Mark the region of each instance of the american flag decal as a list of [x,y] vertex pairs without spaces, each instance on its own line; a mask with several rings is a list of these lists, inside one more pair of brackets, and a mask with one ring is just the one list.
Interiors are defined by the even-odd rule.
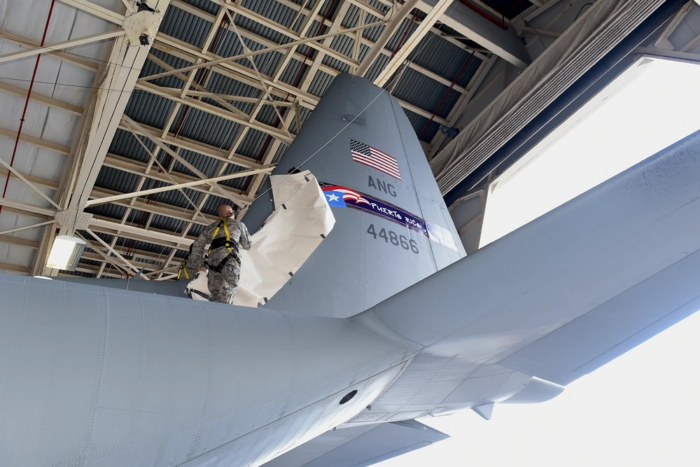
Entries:
[[381,151],[366,144],[350,139],[350,145],[351,153],[354,161],[373,168],[397,179],[401,180],[400,170],[396,159],[393,157]]

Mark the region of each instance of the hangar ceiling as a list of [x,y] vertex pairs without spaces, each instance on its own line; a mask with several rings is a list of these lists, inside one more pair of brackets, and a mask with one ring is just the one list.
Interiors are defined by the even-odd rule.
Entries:
[[[214,220],[216,206],[225,201],[237,204],[241,216],[335,77],[343,71],[364,76],[394,94],[411,121],[444,192],[454,187],[560,93],[664,1],[457,0],[0,0],[0,175],[4,189],[0,203],[0,270],[22,274],[65,275],[69,272],[45,269],[47,254],[56,235],[76,230],[89,244],[74,275],[125,278],[144,268],[149,279],[169,279],[203,227]],[[691,61],[700,61],[700,9],[690,0],[638,53]],[[443,134],[440,126],[462,130],[458,136]]]

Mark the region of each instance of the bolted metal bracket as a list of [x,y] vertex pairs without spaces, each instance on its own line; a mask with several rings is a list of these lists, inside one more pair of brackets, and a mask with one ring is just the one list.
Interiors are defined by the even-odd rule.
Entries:
[[82,230],[87,229],[92,219],[92,214],[81,212],[79,213],[74,209],[61,211],[55,214],[55,219],[61,227],[65,227],[68,231],[73,232],[77,230]]
[[139,5],[139,11],[125,18],[123,25],[127,38],[128,42],[130,46],[147,46],[151,45],[164,15],[159,11],[149,6],[147,2],[143,1]]

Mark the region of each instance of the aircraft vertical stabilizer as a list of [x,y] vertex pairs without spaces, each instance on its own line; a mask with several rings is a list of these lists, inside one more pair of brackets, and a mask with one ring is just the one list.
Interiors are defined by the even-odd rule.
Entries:
[[[277,167],[275,174],[285,174],[299,170],[309,170],[319,180],[336,219],[335,228],[302,267],[268,303],[270,308],[345,318],[360,313],[465,256],[463,248],[414,130],[399,103],[387,92],[362,78],[343,74],[336,78]],[[267,191],[251,208],[244,219],[250,231],[255,233],[272,211],[272,195]]]

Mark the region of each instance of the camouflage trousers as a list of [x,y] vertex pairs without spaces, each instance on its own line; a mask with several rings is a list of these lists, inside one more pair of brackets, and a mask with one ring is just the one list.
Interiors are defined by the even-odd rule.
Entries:
[[220,272],[215,271],[210,268],[208,275],[208,286],[211,296],[211,301],[215,302],[231,304],[236,293],[240,276],[240,266],[238,262],[233,259],[229,259]]

